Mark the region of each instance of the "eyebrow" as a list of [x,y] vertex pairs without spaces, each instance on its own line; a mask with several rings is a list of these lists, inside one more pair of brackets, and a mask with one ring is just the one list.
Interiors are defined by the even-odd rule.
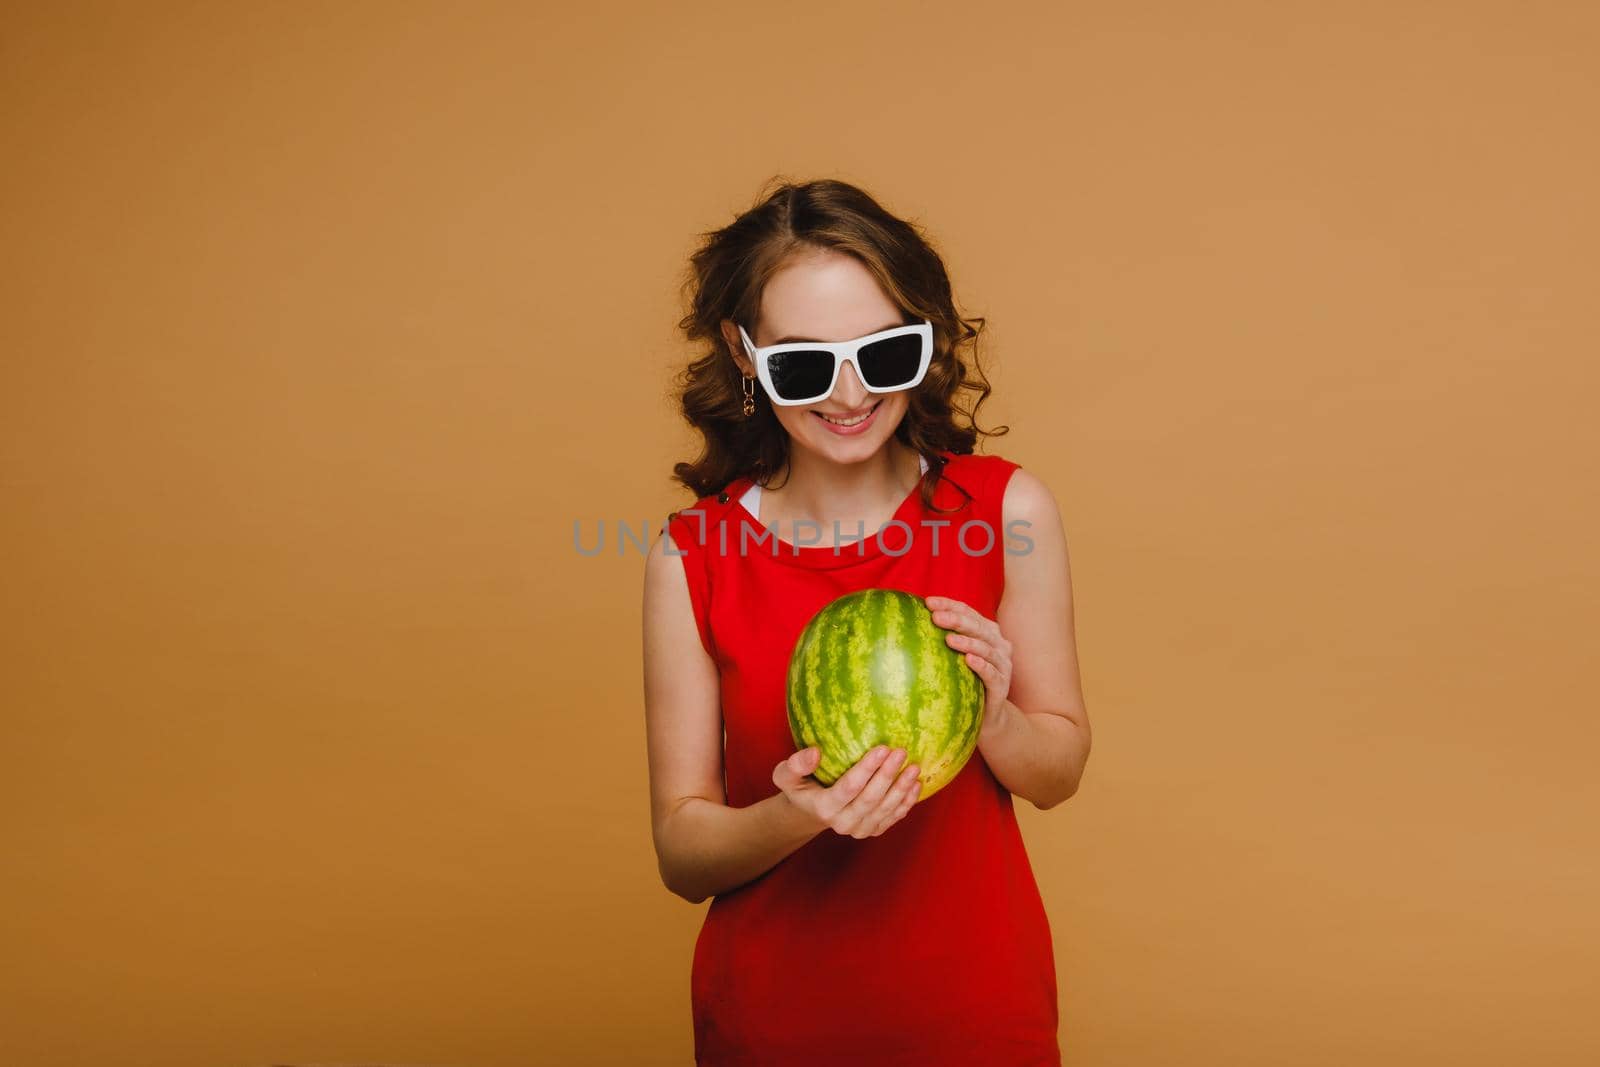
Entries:
[[[787,336],[770,343],[774,345],[800,342],[813,343],[829,343],[817,338],[809,337]],[[867,332],[859,336],[866,336],[902,326],[907,324],[902,321],[897,321]]]

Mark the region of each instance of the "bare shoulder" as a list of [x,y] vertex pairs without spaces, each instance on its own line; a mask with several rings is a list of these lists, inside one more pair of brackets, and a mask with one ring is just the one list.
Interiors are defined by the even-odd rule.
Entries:
[[664,526],[659,536],[652,545],[646,559],[644,582],[647,598],[655,591],[660,591],[667,587],[675,588],[686,583],[681,562],[682,552],[673,539],[669,527]]
[[660,566],[659,560],[676,557],[681,554],[671,533],[670,524],[664,524],[659,533],[649,552],[647,566]]
[[1054,494],[1044,482],[1026,468],[1018,467],[1011,474],[1007,482],[1002,503],[1002,520],[1008,525],[1019,520],[1038,530],[1061,528],[1060,512]]
[[696,613],[696,606],[689,573],[689,561],[679,549],[669,529],[665,527],[651,548],[646,560],[643,595],[643,620],[646,637],[646,654],[649,661],[652,649],[662,651],[662,661],[680,665],[692,661],[710,663],[710,647]]

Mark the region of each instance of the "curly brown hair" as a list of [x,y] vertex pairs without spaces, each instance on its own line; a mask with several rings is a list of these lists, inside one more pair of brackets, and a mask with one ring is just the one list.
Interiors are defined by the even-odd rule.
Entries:
[[[754,323],[765,281],[795,252],[823,248],[851,255],[866,265],[909,321],[928,320],[933,326],[933,355],[924,380],[910,393],[907,413],[895,430],[896,438],[928,460],[928,470],[919,484],[923,505],[932,511],[935,486],[943,474],[938,453],[971,454],[980,438],[1005,435],[1009,426],[983,431],[976,423],[978,409],[993,390],[978,361],[978,341],[986,322],[982,316],[963,317],[957,310],[945,265],[920,226],[891,214],[861,188],[832,178],[796,183],[780,176],[767,182],[778,184],[753,207],[719,230],[701,233],[702,242],[693,254],[682,291],[689,309],[678,324],[689,342],[710,347],[674,378],[682,415],[704,438],[700,457],[674,465],[674,477],[700,498],[719,491],[740,476],[762,481],[786,467],[790,440],[760,389],[755,415],[743,416],[743,375],[727,346],[721,322]],[[975,394],[967,406],[963,394]]]

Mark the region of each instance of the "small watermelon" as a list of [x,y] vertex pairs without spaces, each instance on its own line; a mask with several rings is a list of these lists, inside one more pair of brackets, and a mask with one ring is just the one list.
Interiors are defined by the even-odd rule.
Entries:
[[954,779],[974,751],[983,718],[984,690],[982,681],[944,637],[949,631],[937,625],[922,598],[899,590],[874,588],[843,595],[819,610],[802,631],[791,654],[787,676],[787,715],[797,750],[817,745],[821,758],[813,777],[830,786],[868,751],[879,744],[907,750],[905,765],[916,762],[923,783],[918,800],[927,798]]

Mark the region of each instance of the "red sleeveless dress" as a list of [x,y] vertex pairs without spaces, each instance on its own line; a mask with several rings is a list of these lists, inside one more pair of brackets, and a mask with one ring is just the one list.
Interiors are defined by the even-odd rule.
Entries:
[[[758,878],[713,897],[695,947],[690,981],[695,1057],[702,1067],[815,1067],[816,1063],[985,1067],[1059,1066],[1057,989],[1051,933],[1008,792],[976,750],[957,777],[878,837],[858,840],[827,829]],[[1016,464],[1004,458],[946,453],[933,503],[958,513],[929,513],[915,488],[882,532],[834,549],[832,530],[822,533],[822,544],[798,547],[772,537],[738,501],[752,481],[743,477],[668,519],[683,562],[701,640],[720,670],[727,803],[742,808],[775,794],[772,769],[796,750],[786,716],[785,681],[790,652],[806,622],[825,604],[845,593],[875,586],[959,599],[994,619],[1003,589],[1005,550],[1021,551],[1025,529],[1008,538],[1000,516],[1004,488]],[[740,527],[749,530],[741,556]]]

